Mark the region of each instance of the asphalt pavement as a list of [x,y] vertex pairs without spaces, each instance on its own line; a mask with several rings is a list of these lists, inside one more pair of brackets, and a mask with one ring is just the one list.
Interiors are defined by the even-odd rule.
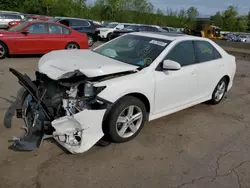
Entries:
[[237,71],[233,87],[221,104],[214,106],[210,106],[206,104],[201,104],[174,114],[159,119],[146,124],[141,133],[132,141],[121,144],[112,144],[106,147],[94,147],[84,154],[76,155],[67,154],[54,141],[44,141],[38,151],[29,152],[15,152],[7,148],[12,144],[7,141],[14,135],[19,135],[21,132],[19,128],[24,122],[15,118],[13,108],[16,94],[20,86],[15,78],[8,70],[10,66],[33,77],[39,57],[19,56],[0,60],[0,120],[0,173],[0,188],[7,188],[85,188],[89,187],[116,188],[144,187],[171,188],[245,188],[250,187],[250,93],[250,58],[238,55]]

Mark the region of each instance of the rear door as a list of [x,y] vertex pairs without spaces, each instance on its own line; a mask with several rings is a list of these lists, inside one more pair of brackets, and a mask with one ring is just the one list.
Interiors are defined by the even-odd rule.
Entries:
[[61,26],[57,24],[49,23],[48,25],[49,33],[45,39],[44,39],[45,41],[48,45],[49,49],[48,49],[49,51],[56,50],[65,49],[66,46],[68,42],[72,41],[70,40],[74,41],[73,37],[71,40],[71,32],[68,28]]
[[91,34],[89,33],[94,33],[95,29],[93,24],[93,26],[92,28],[90,23],[91,22],[89,22],[86,20],[74,19],[70,19],[70,27],[79,32],[84,33]]
[[201,90],[200,95],[201,93],[201,97],[206,97],[210,95],[219,81],[224,75],[223,76],[224,70],[224,62],[222,61],[222,57],[220,53],[216,50],[210,42],[206,41],[202,41],[196,40],[198,41],[194,41],[195,51],[196,56],[197,60],[197,75],[198,79],[199,87]]

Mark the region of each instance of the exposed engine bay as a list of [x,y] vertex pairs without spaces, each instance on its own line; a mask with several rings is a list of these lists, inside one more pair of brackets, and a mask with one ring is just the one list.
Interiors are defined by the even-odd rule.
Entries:
[[18,102],[19,106],[16,110],[17,117],[24,119],[25,124],[23,128],[27,131],[23,137],[14,137],[14,143],[11,147],[15,150],[22,151],[30,151],[38,149],[43,139],[49,138],[53,138],[62,146],[72,153],[80,153],[86,151],[99,141],[104,135],[102,128],[103,121],[108,110],[112,107],[112,103],[97,96],[107,86],[95,87],[94,83],[120,76],[130,74],[134,71],[130,71],[97,77],[90,79],[78,71],[71,72],[64,75],[58,80],[51,80],[48,76],[37,71],[35,81],[33,81],[26,75],[24,75],[15,70],[10,68],[10,71],[19,79],[19,83],[24,87],[24,91]]

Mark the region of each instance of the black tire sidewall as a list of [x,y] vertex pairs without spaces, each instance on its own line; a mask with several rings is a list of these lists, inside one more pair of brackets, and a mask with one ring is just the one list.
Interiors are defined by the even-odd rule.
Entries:
[[6,45],[4,43],[0,42],[0,44],[3,46],[5,53],[3,54],[4,55],[0,57],[0,59],[2,59],[6,58],[6,57],[8,53],[8,49]]
[[[143,102],[137,98],[136,98],[132,96],[125,96],[117,102],[114,105],[111,110],[110,110],[106,119],[104,122],[104,127],[103,127],[105,135],[106,136],[110,139],[110,141],[117,143],[121,143],[126,142],[133,139],[134,138],[138,135],[143,127],[146,120],[146,117],[147,113],[146,108]],[[143,116],[143,119],[140,127],[135,134],[127,138],[123,138],[118,135],[116,128],[116,123],[119,116],[122,111],[129,106],[132,106],[130,105],[134,105],[140,108],[142,112]]]
[[111,39],[111,33],[108,33],[107,37],[107,41],[110,41]]
[[[226,79],[224,76],[218,83],[215,88],[213,92],[211,102],[210,100],[211,104],[215,104],[213,105],[220,103],[223,99],[225,95],[226,91],[227,93],[227,88],[228,84]],[[217,101],[215,98],[215,94],[217,90],[218,86],[221,82],[225,82],[225,86],[226,88],[223,94],[223,95],[220,100]]]

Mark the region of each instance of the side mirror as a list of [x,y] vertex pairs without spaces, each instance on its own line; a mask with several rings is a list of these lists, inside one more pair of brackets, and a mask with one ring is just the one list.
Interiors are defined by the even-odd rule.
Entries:
[[22,31],[20,32],[25,35],[29,34],[29,30],[26,29]]
[[180,70],[181,69],[181,65],[177,62],[170,60],[164,60],[163,63],[163,67],[162,65],[163,70]]

